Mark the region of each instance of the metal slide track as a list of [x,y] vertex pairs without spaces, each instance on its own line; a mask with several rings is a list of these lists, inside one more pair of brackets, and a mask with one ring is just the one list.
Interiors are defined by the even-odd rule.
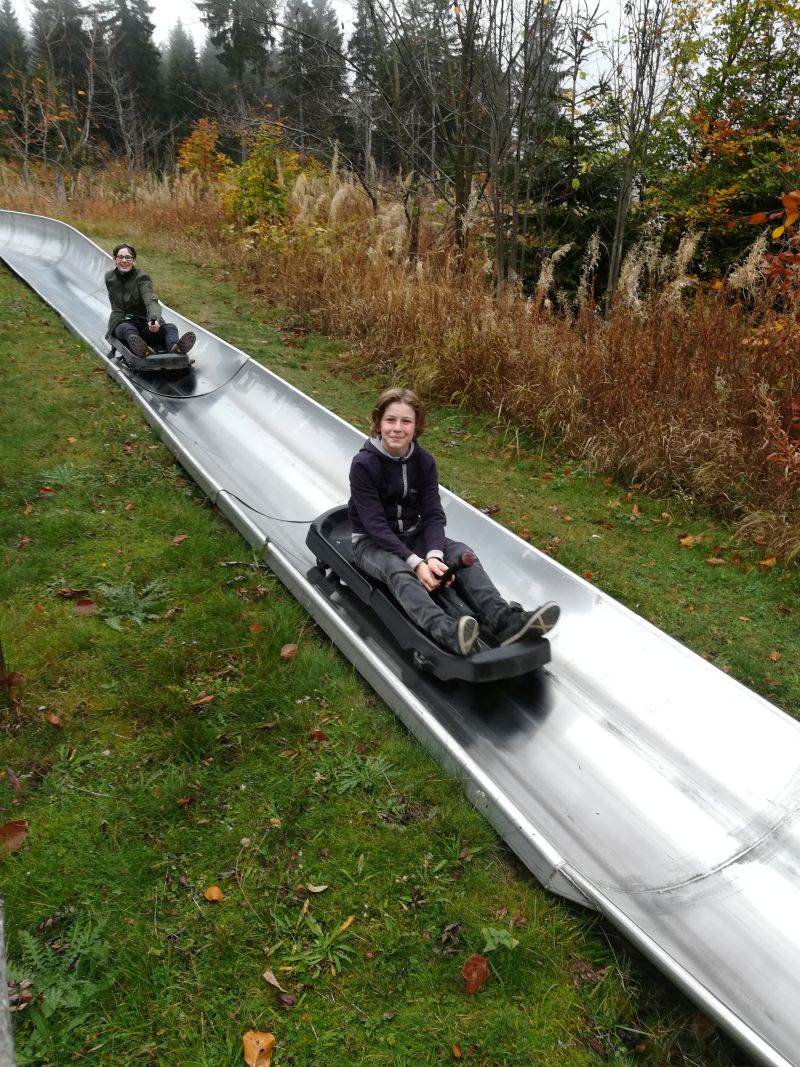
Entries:
[[[132,379],[106,358],[106,367],[204,490],[263,558],[409,729],[465,786],[468,795],[545,887],[601,912],[761,1064],[800,1065],[800,724],[455,496],[443,493],[449,529],[476,549],[504,594],[532,605],[553,598],[562,605],[562,620],[552,636],[552,664],[544,671],[514,684],[461,689],[412,672],[381,637],[378,626],[347,593],[328,599],[305,579],[313,561],[305,546],[305,522],[347,497],[348,465],[364,435],[231,346],[170,310],[180,330],[196,331],[195,372],[181,387]],[[103,275],[110,265],[108,256],[77,230],[48,218],[0,210],[0,257],[60,314],[70,328],[101,354],[108,311]]]

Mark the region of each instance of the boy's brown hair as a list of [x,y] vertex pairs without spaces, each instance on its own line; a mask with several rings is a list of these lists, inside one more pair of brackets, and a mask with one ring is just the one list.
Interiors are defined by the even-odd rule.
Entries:
[[135,248],[130,243],[122,243],[115,246],[112,250],[112,255],[115,259],[117,255],[122,249],[127,249],[130,253],[135,261],[137,257]]
[[380,424],[388,406],[393,403],[404,403],[410,406],[415,414],[415,428],[414,437],[415,441],[422,434],[425,424],[425,407],[413,391],[402,387],[390,387],[382,392],[376,402],[371,414],[372,421],[371,436],[380,436]]

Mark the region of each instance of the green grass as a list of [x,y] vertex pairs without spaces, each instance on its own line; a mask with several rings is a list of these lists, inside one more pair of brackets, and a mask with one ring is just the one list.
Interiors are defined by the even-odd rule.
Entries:
[[[727,1065],[746,1062],[723,1037],[694,1034],[693,1009],[596,917],[543,893],[444,774],[367,689],[301,609],[255,561],[236,533],[206,503],[92,357],[23,286],[4,272],[0,276],[0,589],[4,606],[1,636],[9,669],[25,675],[2,714],[2,765],[14,773],[0,783],[0,821],[27,818],[29,833],[22,849],[0,860],[12,974],[42,998],[14,1018],[19,1064],[147,1064],[216,1067],[241,1063],[242,1033],[270,1029],[279,1037],[274,1067],[346,1064],[421,1065],[455,1061],[485,1065],[532,1063],[555,1066],[612,1063]],[[480,506],[499,505],[498,516],[582,572],[702,651],[730,657],[729,668],[788,706],[798,689],[787,662],[761,661],[789,635],[796,575],[702,565],[702,550],[679,548],[677,534],[711,527],[668,503],[639,500],[643,516],[632,524],[624,491],[575,471],[483,419],[436,409],[427,442],[440,455],[444,481]],[[355,374],[339,346],[289,328],[244,295],[230,296],[218,264],[203,272],[140,249],[166,300],[211,323],[253,353],[263,340],[264,362],[362,426],[377,380]],[[465,996],[461,971],[466,957],[485,948],[492,941],[490,980],[480,994]],[[82,590],[107,614],[77,615],[65,589]],[[279,650],[289,641],[300,646],[294,660],[281,660]],[[213,884],[226,898],[214,905],[202,895]],[[271,968],[288,1000],[261,977]],[[751,616],[738,639],[737,612]],[[755,546],[738,546],[744,558],[756,559]]]

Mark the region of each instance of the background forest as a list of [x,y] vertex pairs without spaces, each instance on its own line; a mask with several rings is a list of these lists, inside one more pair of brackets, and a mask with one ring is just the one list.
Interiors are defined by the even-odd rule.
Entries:
[[5,205],[76,218],[113,218],[128,231],[187,241],[197,258],[222,255],[268,301],[301,310],[319,328],[352,342],[365,362],[411,381],[431,398],[502,413],[541,438],[559,440],[572,454],[652,488],[677,490],[733,520],[790,559],[800,553],[800,403],[796,250],[800,15],[782,0],[631,0],[611,12],[584,0],[359,0],[347,36],[329,0],[198,0],[208,37],[201,54],[179,23],[160,52],[146,0],[33,0],[31,35],[24,34],[9,0],[0,6],[0,185]]

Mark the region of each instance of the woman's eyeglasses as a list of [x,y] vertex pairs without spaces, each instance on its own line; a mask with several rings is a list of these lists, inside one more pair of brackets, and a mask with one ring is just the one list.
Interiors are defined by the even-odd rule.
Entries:
[[130,255],[117,255],[116,259],[119,260],[130,260],[132,261],[134,257]]

